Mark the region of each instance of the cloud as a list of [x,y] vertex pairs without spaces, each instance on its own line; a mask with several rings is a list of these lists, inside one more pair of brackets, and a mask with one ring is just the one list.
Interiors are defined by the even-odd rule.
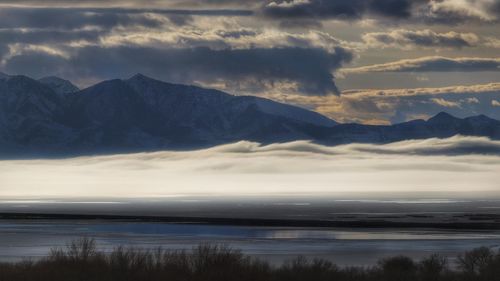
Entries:
[[283,95],[279,93],[266,95],[266,97],[279,101],[293,104],[317,111],[337,121],[345,123],[355,122],[369,124],[384,124],[397,123],[417,119],[426,119],[442,111],[446,111],[460,117],[468,117],[481,113],[500,120],[500,112],[491,105],[491,100],[500,100],[500,83],[478,85],[445,87],[437,88],[394,89],[378,90],[353,90],[345,91],[339,96],[312,97],[293,95]]
[[500,58],[451,58],[435,56],[413,59],[406,59],[388,63],[352,68],[342,69],[342,73],[347,74],[378,72],[464,72],[487,71],[500,71]]
[[437,138],[422,140],[416,140],[404,141],[381,146],[356,144],[350,147],[353,151],[362,152],[368,152],[380,154],[422,155],[457,155],[474,153],[500,156],[500,141],[493,141],[487,138],[476,137],[455,136],[447,139],[437,139]]
[[[372,62],[371,50],[363,49],[363,42],[346,42],[330,35],[327,31],[331,26],[346,25],[335,21],[324,23],[322,31],[307,29],[287,29],[281,22],[314,22],[333,19],[364,20],[351,27],[356,30],[366,27],[371,31],[381,27],[371,19],[394,21],[415,20],[424,14],[443,15],[444,8],[431,7],[428,0],[408,1],[399,0],[309,1],[244,1],[222,0],[190,1],[167,0],[125,1],[110,0],[100,1],[83,1],[61,0],[37,1],[22,0],[18,1],[0,1],[4,5],[0,11],[0,67],[2,71],[38,76],[55,74],[74,80],[84,86],[101,79],[125,76],[138,71],[173,82],[192,83],[242,94],[252,94],[275,89],[287,92],[322,95],[336,92],[335,71],[350,61],[357,51],[364,51],[362,60]],[[129,69],[134,66],[126,61],[120,65],[111,55],[113,50],[117,50],[117,57],[128,50],[144,50],[143,58],[147,60],[151,55],[163,55],[171,61],[173,53],[201,53],[198,49],[208,49],[215,54],[234,53],[240,58],[245,54],[252,58],[252,54],[263,53],[262,49],[269,49],[268,53],[285,54],[285,49],[301,49],[299,59],[319,63],[316,71],[309,64],[303,72],[291,62],[285,64],[284,54],[275,57],[276,67],[259,59],[233,74],[228,70],[230,61],[217,62],[206,59],[202,60],[199,68],[191,61],[193,72],[189,73],[181,66],[182,74],[177,75],[167,66],[160,68],[157,63],[149,67],[137,62],[137,70]],[[475,29],[477,36],[471,33],[424,31],[414,31],[401,28],[394,31],[382,32],[371,32],[365,35],[365,41],[374,48],[393,46],[405,49],[417,48],[460,48],[487,44],[494,46],[494,38],[487,38]],[[88,50],[99,50],[98,55],[106,53],[105,59],[111,64],[100,69],[91,58],[88,63],[78,58],[82,56],[89,57]],[[429,80],[429,85],[439,85],[441,78]],[[215,65],[213,73],[203,73],[196,78],[201,71],[211,72],[208,65]],[[320,52],[324,54],[325,62],[318,61]],[[341,58],[341,63],[332,62],[334,57]],[[36,61],[38,57],[48,65],[42,65]],[[33,68],[27,66],[28,60],[33,60]],[[449,68],[449,64],[443,63],[442,68]],[[478,5],[482,10],[489,5]],[[271,75],[255,74],[259,71]],[[268,22],[269,18],[280,22]],[[271,11],[274,6],[278,15]],[[289,14],[295,9],[298,14]],[[412,52],[413,57],[421,54]],[[430,66],[428,61],[423,68]]]
[[144,10],[106,9],[89,9],[67,8],[2,8],[0,11],[0,28],[35,28],[39,29],[50,28],[57,28],[69,30],[81,28],[88,26],[95,26],[103,28],[112,28],[118,26],[133,26],[158,27],[164,23],[157,18],[153,17]]
[[268,17],[280,19],[301,18],[306,18],[319,20],[338,19],[342,20],[377,19],[387,22],[402,21],[432,24],[453,24],[469,22],[498,22],[500,1],[496,0],[429,0],[354,0],[350,1],[334,0],[329,1],[315,0],[273,0],[263,7],[262,13]]
[[[296,33],[292,33],[270,28],[260,29],[243,28],[236,26],[230,28],[218,26],[211,28],[201,28],[198,26],[191,26],[187,27],[170,29],[152,32],[145,32],[142,30],[133,30],[124,33],[117,31],[109,35],[103,36],[99,42],[99,46],[109,47],[124,46],[158,46],[174,48],[208,47],[212,49],[240,49],[263,48],[293,47],[308,48],[321,48],[329,51],[333,51],[338,47],[353,50],[356,46],[344,41],[338,39],[325,32],[312,30],[306,32]],[[199,25],[205,24],[200,21]]]
[[388,32],[377,32],[367,33],[363,35],[363,40],[370,48],[386,48],[390,47],[394,48],[411,49],[416,47],[423,48],[460,48],[476,46],[480,40],[478,36],[472,33],[461,33],[455,32],[439,33],[428,29],[415,31],[402,29],[398,29]]
[[500,13],[499,6],[500,8],[500,1],[496,0],[475,0],[471,1],[465,0],[442,0],[438,1],[429,1],[427,9],[426,20],[444,23],[457,23],[467,21],[477,21],[490,22],[497,21]]
[[476,98],[468,98],[464,100],[466,102],[472,104],[478,104],[481,102]]
[[291,47],[281,48],[228,49],[214,50],[206,47],[177,49],[123,46],[104,48],[91,46],[80,48],[76,53],[72,53],[66,58],[44,52],[34,51],[11,57],[4,66],[6,72],[31,74],[36,77],[49,73],[53,73],[70,79],[86,77],[107,78],[126,77],[138,72],[143,73],[174,82],[191,83],[198,82],[213,83],[218,82],[230,84],[234,83],[233,87],[253,87],[256,91],[266,87],[272,87],[273,83],[282,82],[296,83],[297,90],[305,94],[318,95],[334,94],[338,92],[334,82],[332,72],[351,59],[351,52],[339,47],[332,52],[317,48],[295,48]]
[[248,37],[253,37],[257,36],[258,33],[256,31],[249,29],[238,29],[236,30],[218,30],[216,33],[220,36],[224,38],[230,38],[241,39],[239,38],[250,36]]
[[98,198],[108,201],[147,198],[161,199],[165,197],[180,196],[244,196],[298,195],[331,197],[348,194],[371,192],[390,197],[396,193],[415,193],[417,186],[419,191],[433,197],[433,192],[446,192],[450,193],[471,192],[476,196],[484,191],[498,193],[497,177],[500,166],[500,142],[478,137],[454,137],[447,139],[414,140],[383,145],[355,144],[332,147],[324,146],[304,141],[264,146],[257,143],[241,142],[203,150],[180,152],[167,151],[151,153],[74,158],[58,160],[0,161],[0,177],[2,181],[0,198],[35,198],[40,199],[55,198],[72,201],[76,198]]
[[437,24],[453,24],[469,22],[498,22],[500,1],[496,0],[353,0],[349,1],[337,0],[324,1],[320,0],[202,0],[198,1],[188,0],[183,1],[169,0],[164,1],[154,0],[137,1],[129,0],[122,1],[114,0],[97,1],[91,0],[82,1],[60,0],[39,1],[27,0],[14,1],[13,0],[0,1],[0,5],[7,7],[40,8],[50,8],[55,7],[97,9],[109,8],[118,9],[143,9],[146,13],[149,9],[166,10],[165,13],[178,14],[182,13],[186,14],[211,15],[246,16],[255,15],[274,20],[278,20],[299,25],[310,26],[312,24],[331,19],[342,20],[349,20],[374,19],[388,22],[403,21],[418,23]]
[[492,48],[500,48],[500,39],[492,37],[487,37],[485,40],[485,46]]
[[336,156],[362,154],[369,153],[387,155],[420,155],[424,156],[435,155],[479,154],[495,155],[500,156],[500,141],[492,140],[485,137],[459,136],[455,136],[450,138],[444,139],[434,138],[422,140],[410,140],[397,142],[386,144],[351,144],[335,146],[326,146],[305,141],[299,141],[288,143],[272,144],[263,146],[257,143],[243,141],[235,144],[223,145],[209,150],[220,153],[237,154],[261,154],[271,156],[278,153],[280,156],[291,155],[312,154]]
[[115,47],[119,45],[158,46],[169,48],[209,47],[214,49],[239,48],[302,47],[306,48],[313,47],[323,48],[330,51],[339,46],[351,49],[354,45],[338,39],[325,32],[312,30],[306,32],[294,33],[283,31],[277,28],[244,27],[226,17],[218,18],[194,18],[188,14],[183,14],[179,11],[169,11],[177,14],[157,14],[151,13],[146,10],[124,9],[21,9],[17,8],[11,13],[9,9],[0,11],[9,16],[0,18],[0,45],[23,44],[51,45],[52,48],[73,48],[88,45],[107,47]]
[[196,84],[234,92],[251,94],[275,87],[280,87],[310,95],[323,95],[339,93],[332,73],[351,60],[353,53],[348,43],[337,39],[325,32],[313,31],[302,33],[291,33],[272,28],[254,28],[242,27],[227,18],[191,18],[196,15],[215,16],[229,16],[238,14],[236,10],[217,9],[213,10],[200,9],[190,10],[168,9],[140,9],[133,6],[118,8],[73,7],[67,8],[7,8],[0,10],[0,46],[2,58],[0,67],[2,71],[33,76],[57,75],[70,79],[83,86],[99,80],[127,76],[139,72],[173,82]]
[[55,30],[33,29],[4,29],[0,31],[0,41],[2,45],[19,44],[42,45],[58,45],[74,41],[97,42],[101,37],[108,33],[108,31],[93,29],[69,30]]
[[247,8],[262,4],[257,0],[78,0],[42,0],[0,0],[0,5],[9,6],[34,7],[70,7],[93,8],[121,7],[132,8],[141,8],[145,7],[152,8],[173,8],[171,7],[183,8],[188,7],[197,9],[210,7],[221,8]]
[[410,16],[413,5],[418,2],[423,1],[397,0],[381,0],[377,1],[371,0],[357,0],[349,1],[333,0],[329,1],[313,0],[300,0],[284,1],[278,0],[276,1],[270,1],[263,9],[263,13],[269,17],[280,18],[304,18],[327,19],[335,18],[348,19],[358,19],[367,14],[373,14],[387,17],[400,18],[406,18]]
[[437,104],[444,107],[456,107],[460,108],[461,107],[461,103],[459,102],[457,102],[446,100],[442,98],[433,98],[430,100]]

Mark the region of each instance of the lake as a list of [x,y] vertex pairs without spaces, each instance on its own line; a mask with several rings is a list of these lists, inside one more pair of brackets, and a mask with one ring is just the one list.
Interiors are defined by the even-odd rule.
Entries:
[[278,227],[257,227],[184,224],[94,221],[59,221],[27,220],[11,221],[0,221],[0,261],[12,261],[27,258],[40,258],[47,254],[50,248],[63,247],[73,239],[84,236],[95,238],[100,248],[107,251],[119,245],[124,245],[146,249],[160,247],[167,249],[189,249],[201,243],[223,243],[242,250],[246,254],[265,259],[276,264],[299,255],[315,258],[326,258],[340,265],[374,265],[377,260],[385,257],[403,254],[418,259],[434,253],[438,253],[452,258],[466,250],[481,246],[496,248],[500,246],[500,231],[462,231],[419,229],[353,229]]

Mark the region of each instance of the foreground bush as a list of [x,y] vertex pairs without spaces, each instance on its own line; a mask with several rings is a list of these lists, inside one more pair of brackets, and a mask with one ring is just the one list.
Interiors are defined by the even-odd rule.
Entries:
[[438,255],[433,255],[420,261],[416,261],[404,256],[400,256],[381,260],[378,264],[372,267],[339,267],[328,261],[320,259],[310,260],[300,257],[288,261],[278,267],[272,266],[265,262],[245,255],[239,251],[223,245],[201,245],[190,251],[173,251],[158,249],[152,251],[121,247],[116,248],[110,254],[98,251],[94,240],[84,238],[74,241],[64,249],[53,249],[46,258],[36,261],[28,261],[0,264],[0,281],[130,281],[226,281],[230,280],[239,281],[350,281],[450,281],[454,280],[475,281],[491,281],[500,280],[500,253],[487,248],[479,248],[465,253],[457,258],[456,264],[450,266],[447,259]]

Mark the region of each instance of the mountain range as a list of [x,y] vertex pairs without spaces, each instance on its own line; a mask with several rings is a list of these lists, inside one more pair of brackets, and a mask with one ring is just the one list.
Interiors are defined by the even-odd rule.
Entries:
[[316,112],[254,96],[237,96],[215,90],[163,82],[138,74],[126,80],[117,79],[105,81],[81,90],[69,81],[56,77],[48,77],[37,80],[25,76],[0,74],[0,158],[82,155],[163,150],[168,149],[192,149],[245,140],[267,143],[301,140],[310,140],[324,144],[333,145],[357,142],[366,143],[385,143],[410,139],[420,139],[436,137],[443,138],[458,135],[484,136],[494,139],[500,139],[500,122],[483,115],[460,119],[443,112],[427,120],[415,120],[399,124],[382,126],[355,124],[340,124]]

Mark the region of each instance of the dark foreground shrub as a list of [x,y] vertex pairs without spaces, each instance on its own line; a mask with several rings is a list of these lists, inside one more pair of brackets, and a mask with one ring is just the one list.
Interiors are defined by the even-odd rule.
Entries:
[[442,277],[447,273],[448,269],[448,260],[444,257],[437,254],[434,254],[429,257],[422,260],[419,264],[419,274],[421,280],[431,281],[435,281],[442,280]]
[[46,258],[39,260],[0,264],[0,281],[148,281],[308,281],[454,281],[493,281],[500,280],[500,254],[487,248],[480,248],[465,253],[457,258],[457,266],[449,266],[446,258],[436,255],[417,261],[401,256],[381,260],[375,267],[339,267],[329,261],[321,259],[310,260],[303,257],[292,259],[279,266],[272,266],[266,262],[245,255],[240,251],[224,245],[215,245],[207,244],[196,247],[190,251],[172,251],[159,248],[154,250],[145,250],[123,247],[119,247],[108,253],[99,251],[94,240],[83,238],[70,243],[66,248],[53,249]]
[[379,266],[384,280],[389,281],[398,281],[402,280],[409,281],[416,281],[417,266],[411,258],[403,256],[398,256],[379,261]]
[[304,257],[301,256],[297,258],[286,262],[275,272],[279,280],[300,281],[314,280],[318,281],[329,280],[337,280],[340,276],[338,267],[330,262],[325,260],[317,259],[310,261]]

